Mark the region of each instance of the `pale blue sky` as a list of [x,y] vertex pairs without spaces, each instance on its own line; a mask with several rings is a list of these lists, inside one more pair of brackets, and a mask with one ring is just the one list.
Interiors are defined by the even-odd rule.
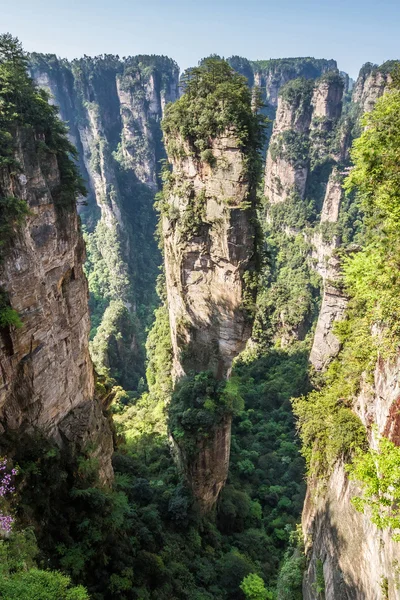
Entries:
[[0,0],[0,17],[1,29],[19,37],[27,51],[51,52],[68,58],[105,53],[124,55],[145,54],[165,54],[175,59],[182,69],[198,63],[198,59],[215,52],[225,57],[236,54],[252,59],[263,59],[296,56],[314,56],[318,58],[335,58],[340,68],[355,77],[362,64],[368,61],[378,63],[400,57],[400,0],[264,0],[64,0]]

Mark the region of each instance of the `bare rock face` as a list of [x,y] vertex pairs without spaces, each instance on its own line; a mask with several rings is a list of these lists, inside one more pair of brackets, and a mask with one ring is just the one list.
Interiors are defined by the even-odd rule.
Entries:
[[389,71],[382,68],[385,64],[378,68],[374,68],[371,64],[369,69],[367,64],[362,69],[353,89],[352,100],[355,103],[359,104],[362,113],[366,112],[370,112],[373,108],[378,98],[381,97],[388,88],[392,80],[391,76]]
[[[87,206],[81,208],[80,213],[101,264],[87,267],[106,273],[108,291],[101,322],[91,346],[93,360],[99,370],[107,367],[125,389],[134,389],[140,377],[144,375],[144,353],[139,341],[144,335],[144,326],[137,317],[137,306],[148,307],[149,313],[156,299],[154,289],[159,257],[156,242],[152,239],[157,219],[153,208],[154,196],[159,186],[159,162],[165,155],[162,144],[160,123],[166,104],[178,97],[179,68],[173,61],[164,57],[130,57],[121,60],[114,56],[78,59],[70,62],[52,56],[34,54],[31,58],[30,72],[35,81],[50,92],[53,101],[60,109],[60,116],[67,124],[70,138],[79,151],[79,165],[88,189]],[[143,253],[142,238],[148,240],[148,249]]]
[[[325,584],[325,600],[381,600],[384,581],[387,585],[387,597],[396,600],[400,599],[399,576],[400,547],[398,543],[393,541],[388,531],[379,530],[371,521],[369,515],[357,512],[351,504],[351,498],[359,493],[356,484],[348,480],[342,463],[338,463],[327,484],[326,491],[318,496],[315,493],[317,482],[309,484],[302,520],[309,565],[304,581],[303,596],[306,600],[318,600],[315,588],[317,561],[322,561]],[[373,385],[365,383],[356,402],[354,409],[368,429],[371,447],[376,447],[377,436],[371,431],[371,424],[376,423],[379,434],[384,435],[398,445],[400,441],[400,425],[399,408],[400,386],[399,376],[400,358],[390,364],[379,359],[376,366]]]
[[11,307],[19,313],[23,324],[21,328],[7,327],[0,329],[0,420],[3,430],[26,432],[37,430],[70,449],[81,450],[89,444],[95,446],[94,455],[99,459],[101,480],[108,483],[112,478],[111,455],[114,447],[109,423],[95,397],[93,368],[88,349],[89,324],[87,283],[82,268],[85,252],[75,209],[69,212],[60,211],[54,196],[60,183],[57,161],[51,154],[41,159],[36,151],[36,142],[32,132],[22,129],[16,132],[16,158],[23,169],[17,176],[4,167],[0,172],[0,193],[5,196],[14,195],[27,201],[30,212],[0,268],[0,285],[7,294]]
[[[326,241],[320,232],[313,235],[313,257],[316,261],[315,268],[322,278],[324,286],[321,308],[319,314],[310,357],[310,362],[317,371],[324,370],[332,359],[338,352],[340,348],[339,340],[333,332],[334,324],[342,319],[347,305],[347,300],[340,287],[340,262],[335,253],[335,249],[339,247],[340,241],[337,235],[332,236]],[[341,202],[344,194],[337,169],[333,169],[328,182],[320,219],[320,223],[334,223],[338,221]]]
[[[191,372],[211,371],[217,379],[223,380],[229,376],[233,360],[244,348],[251,333],[252,322],[245,303],[252,300],[252,292],[247,289],[248,279],[255,266],[255,227],[254,190],[250,190],[242,152],[233,131],[227,131],[214,140],[211,149],[213,160],[206,163],[196,158],[188,151],[183,158],[171,158],[173,183],[168,196],[168,212],[163,218],[164,253],[168,302],[173,351],[173,374],[176,381]],[[210,438],[199,443],[194,458],[188,458],[184,449],[176,448],[190,486],[203,512],[208,512],[214,505],[227,477],[229,460],[231,420],[230,415],[214,428]]]
[[172,439],[173,449],[177,462],[185,473],[186,479],[197,500],[202,514],[207,514],[213,509],[220,493],[224,486],[228,475],[231,440],[231,417],[227,416],[221,424],[213,430],[210,437],[206,440],[202,440],[198,445],[195,456],[189,458],[184,450],[180,448],[176,442]]
[[336,76],[322,78],[314,83],[307,82],[291,85],[290,94],[286,89],[286,94],[282,93],[279,97],[277,111],[267,157],[265,173],[265,186],[264,193],[271,204],[281,203],[294,194],[298,195],[302,200],[305,196],[307,183],[310,177],[312,166],[310,159],[312,149],[321,158],[330,153],[330,149],[326,147],[326,140],[334,128],[341,114],[344,83],[337,74]]
[[300,197],[304,197],[308,173],[308,165],[306,161],[291,161],[285,142],[285,133],[291,132],[306,139],[308,138],[312,115],[312,107],[309,101],[296,98],[292,103],[280,96],[268,153],[265,172],[265,183],[264,194],[272,204],[283,202],[293,193],[297,193]]
[[[357,512],[351,503],[351,498],[359,493],[356,483],[348,480],[343,463],[339,462],[323,489],[317,481],[309,481],[302,522],[308,560],[308,567],[304,578],[303,593],[304,600],[318,600],[315,583],[318,568],[323,568],[326,600],[380,600],[384,598],[400,600],[399,574],[400,554],[399,544],[393,541],[388,531],[379,530],[371,522],[369,515]],[[398,356],[395,361],[390,362],[378,359],[372,384],[365,381],[352,408],[366,427],[370,447],[376,448],[379,435],[385,436],[396,444],[400,445],[400,428],[399,409],[400,387],[399,376],[400,360]],[[343,317],[346,307],[346,300],[334,284],[340,277],[340,266],[334,254],[335,240],[330,251],[321,238],[314,241],[316,265],[325,279],[325,290],[310,359],[316,370],[324,370],[329,362],[339,352],[339,345],[332,333],[333,323]],[[390,82],[389,70],[380,70],[371,66],[362,69],[353,92],[353,101],[359,105],[360,113],[372,110],[376,101],[384,92]],[[342,193],[336,177],[328,184],[321,216],[325,221],[336,222]],[[342,157],[347,154],[345,139],[343,135],[341,153]],[[376,425],[378,435],[374,434],[373,425]]]
[[279,93],[281,88],[289,81],[293,79],[300,78],[315,79],[327,72],[337,70],[337,64],[335,60],[316,59],[304,58],[299,58],[289,59],[272,59],[268,61],[256,61],[253,63],[254,77],[255,84],[265,92],[265,99],[272,107],[277,107],[279,103]]
[[251,332],[251,323],[244,305],[245,297],[245,273],[253,267],[255,247],[254,211],[248,198],[249,186],[244,169],[243,156],[235,136],[228,131],[225,136],[214,139],[212,151],[217,166],[212,167],[189,156],[182,159],[172,159],[173,173],[176,183],[168,200],[170,208],[169,216],[163,217],[163,229],[168,300],[174,357],[174,378],[182,377],[192,369],[198,371],[211,370],[220,379],[227,377],[234,358],[243,350]]
[[313,117],[324,117],[330,119],[337,120],[341,115],[343,90],[343,86],[338,82],[333,83],[328,80],[323,80],[317,86],[314,91],[312,100],[313,112]]

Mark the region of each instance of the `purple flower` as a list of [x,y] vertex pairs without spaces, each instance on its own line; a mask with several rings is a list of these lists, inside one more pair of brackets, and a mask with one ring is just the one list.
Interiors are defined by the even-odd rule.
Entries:
[[[0,459],[0,499],[15,493],[15,488],[13,484],[13,478],[17,473],[17,469],[13,468],[10,472],[7,472],[7,459]],[[14,520],[11,515],[5,514],[0,510],[0,532],[10,533]]]

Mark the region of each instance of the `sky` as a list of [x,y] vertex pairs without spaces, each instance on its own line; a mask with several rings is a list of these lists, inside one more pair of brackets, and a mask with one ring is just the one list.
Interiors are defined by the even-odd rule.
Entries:
[[9,32],[18,37],[27,51],[51,53],[71,59],[84,55],[113,54],[124,56],[139,54],[163,54],[175,59],[182,69],[195,65],[205,56],[215,53],[225,57],[238,54],[252,60],[301,56],[310,56],[337,60],[339,68],[355,78],[362,64],[369,62],[380,64],[386,60],[400,58],[400,0],[235,0],[63,0],[0,0],[0,31]]

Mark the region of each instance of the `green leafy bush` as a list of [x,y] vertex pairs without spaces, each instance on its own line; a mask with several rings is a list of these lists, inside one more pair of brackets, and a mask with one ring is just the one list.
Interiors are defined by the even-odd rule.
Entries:
[[246,576],[240,586],[245,595],[246,600],[272,600],[274,596],[266,588],[263,580],[258,575],[253,573]]
[[352,498],[352,502],[358,512],[365,512],[370,515],[373,523],[380,529],[385,529],[389,528],[392,532],[392,536],[395,541],[400,541],[400,448],[383,436],[379,441],[379,446],[378,450],[371,448],[366,452],[358,450],[351,463],[347,468],[350,478],[361,485],[361,495]]

